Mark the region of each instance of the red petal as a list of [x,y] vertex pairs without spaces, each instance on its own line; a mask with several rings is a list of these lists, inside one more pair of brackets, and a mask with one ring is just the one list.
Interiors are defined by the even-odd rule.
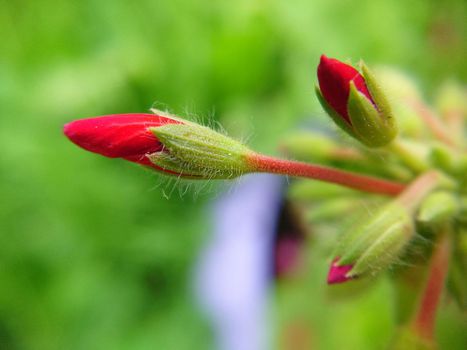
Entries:
[[167,117],[150,114],[122,114],[120,115],[113,115],[77,120],[67,124],[64,127],[64,133],[72,142],[89,151],[113,158],[118,157],[124,158],[145,165],[149,165],[145,155],[162,150],[162,145],[149,129],[149,127],[155,127],[171,123],[181,123],[178,121]]
[[333,260],[333,261],[330,268],[327,279],[327,283],[330,284],[343,283],[353,278],[351,277],[347,277],[347,273],[353,268],[353,265],[341,265],[343,266],[338,265],[339,256]]
[[335,59],[329,58],[322,54],[317,73],[321,92],[324,98],[333,109],[346,120],[350,123],[350,121],[347,110],[347,103],[349,95],[350,83],[352,80],[356,86],[357,90],[364,94],[371,102],[372,100],[371,96],[368,90],[363,77],[355,68],[340,61]]

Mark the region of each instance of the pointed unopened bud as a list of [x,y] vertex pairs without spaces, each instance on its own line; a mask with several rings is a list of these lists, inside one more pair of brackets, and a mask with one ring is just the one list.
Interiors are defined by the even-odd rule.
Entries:
[[395,203],[391,203],[383,208],[374,216],[364,223],[353,229],[345,236],[336,253],[340,258],[334,263],[329,272],[328,281],[331,275],[336,273],[338,267],[348,267],[344,277],[336,283],[341,282],[364,275],[373,275],[386,268],[395,261],[402,251],[413,235],[413,228],[412,219],[403,206],[399,205]]
[[451,219],[458,212],[459,208],[459,202],[454,194],[450,192],[446,191],[436,191],[427,196],[420,206],[417,216],[417,221],[426,224],[433,225],[437,225],[442,224]]
[[355,68],[335,59],[328,58],[323,55],[318,68],[319,87],[316,88],[316,93],[321,104],[326,111],[336,123],[340,127],[350,135],[369,147],[378,147],[386,145],[392,141],[397,134],[397,130],[390,106],[376,79],[366,65],[361,64],[362,73],[358,72]]
[[64,126],[64,134],[74,143],[80,147],[91,152],[100,154],[110,158],[122,158],[161,171],[162,169],[151,163],[147,157],[148,154],[161,151],[163,147],[160,141],[151,132],[148,128],[169,124],[184,122],[172,117],[160,114],[120,114],[118,115],[110,115],[76,120],[69,123]]
[[73,142],[86,150],[112,158],[122,158],[157,170],[167,174],[190,178],[205,179],[232,178],[252,169],[244,158],[252,152],[242,144],[206,127],[167,114],[159,111],[153,111],[157,114],[127,114],[106,116],[77,120],[65,125],[64,130],[65,135]]
[[442,143],[438,143],[433,145],[428,156],[429,161],[436,167],[446,171],[446,172],[451,173],[455,172],[458,165],[457,153],[456,155],[451,148]]
[[[394,200],[383,207],[368,219],[351,228],[343,237],[334,254],[338,258],[334,260],[328,275],[328,283],[338,283],[362,276],[373,276],[386,269],[396,261],[402,254],[414,235],[414,225],[412,216],[420,203],[437,185],[439,181],[438,173],[432,172],[423,175],[418,178],[403,192]],[[342,276],[338,273],[345,274]]]
[[328,284],[333,284],[345,282],[353,278],[348,275],[348,273],[352,270],[353,266],[354,265],[348,264],[350,265],[345,265],[339,264],[339,257],[336,257],[332,262],[330,270],[328,274],[327,281]]

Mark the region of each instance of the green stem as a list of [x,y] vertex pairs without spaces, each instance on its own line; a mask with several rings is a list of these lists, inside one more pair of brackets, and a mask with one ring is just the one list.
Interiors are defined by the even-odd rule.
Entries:
[[422,159],[419,155],[415,154],[412,150],[399,139],[396,138],[393,142],[388,145],[389,150],[396,154],[403,163],[413,171],[417,174],[425,171],[429,168],[428,164],[424,161]]
[[274,158],[259,154],[251,154],[247,159],[253,171],[270,173],[300,177],[309,178],[336,184],[366,192],[375,193],[392,196],[397,195],[405,189],[405,185],[400,183],[374,177],[354,173],[333,168],[311,164]]

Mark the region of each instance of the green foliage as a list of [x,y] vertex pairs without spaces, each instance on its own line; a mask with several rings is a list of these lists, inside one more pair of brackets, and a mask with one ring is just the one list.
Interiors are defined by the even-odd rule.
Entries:
[[[254,133],[253,146],[262,151],[274,151],[279,135],[320,109],[312,93],[316,63],[321,53],[337,57],[365,58],[368,63],[383,62],[409,69],[425,83],[430,93],[449,74],[466,81],[465,1],[457,0],[438,2],[415,1],[410,4],[394,0],[358,2],[358,10],[352,2],[316,1],[224,1],[196,0],[90,1],[47,0],[41,1],[0,1],[0,349],[206,349],[212,342],[209,329],[192,300],[189,277],[209,228],[202,206],[209,196],[197,197],[172,195],[169,201],[162,194],[164,186],[170,192],[173,184],[160,186],[161,178],[125,162],[114,161],[80,151],[61,134],[62,124],[73,119],[115,113],[147,111],[151,107],[171,107],[176,115],[211,115],[212,121],[221,121],[232,136],[245,137]],[[316,301],[324,292],[325,264],[311,253],[306,288],[285,285],[278,289],[279,325],[308,309],[305,318],[312,325],[317,343],[324,349],[347,348],[363,349],[385,343],[388,337],[387,285],[381,284],[365,299],[346,306]],[[444,348],[455,349],[462,334],[456,330],[456,315],[443,317],[443,326],[453,334],[444,338]],[[357,331],[365,327],[367,334]]]

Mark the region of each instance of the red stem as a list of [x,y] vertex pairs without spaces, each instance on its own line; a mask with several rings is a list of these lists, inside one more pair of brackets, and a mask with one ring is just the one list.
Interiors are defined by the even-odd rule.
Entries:
[[397,195],[405,189],[405,185],[400,183],[382,179],[370,176],[362,175],[333,168],[311,164],[274,158],[259,154],[253,154],[248,159],[254,171],[309,178],[313,179],[337,184],[354,189],[367,192],[393,196]]
[[432,340],[434,336],[436,313],[444,286],[448,271],[451,248],[451,243],[449,233],[444,233],[435,249],[430,263],[427,282],[420,302],[419,309],[412,323],[413,329],[422,337],[426,339]]
[[413,210],[414,206],[418,206],[423,198],[435,188],[439,183],[440,178],[439,174],[435,170],[431,170],[417,177],[396,200],[407,208],[405,209]]

